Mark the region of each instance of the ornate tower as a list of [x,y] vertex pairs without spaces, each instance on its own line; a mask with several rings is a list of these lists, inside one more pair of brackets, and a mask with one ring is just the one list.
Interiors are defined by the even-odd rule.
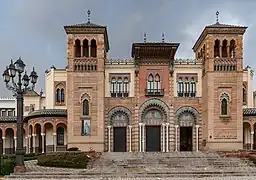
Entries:
[[243,136],[242,132],[243,128],[242,124],[243,120],[243,96],[242,98],[243,90],[243,35],[248,27],[220,24],[218,18],[219,12],[216,12],[217,20],[215,24],[207,26],[205,28],[196,42],[193,49],[196,54],[196,58],[203,60],[202,81],[202,117],[203,125],[202,130],[205,149],[232,150],[242,149]]
[[90,22],[90,11],[88,11],[88,22],[86,23],[66,26],[64,28],[68,36],[68,47],[67,51],[68,55],[67,78],[67,92],[68,128],[68,148],[73,147],[77,147],[82,150],[87,151],[91,149],[98,151],[103,151],[104,147],[104,96],[105,98],[104,89],[104,66],[107,53],[109,49],[107,30],[106,26],[97,25]]

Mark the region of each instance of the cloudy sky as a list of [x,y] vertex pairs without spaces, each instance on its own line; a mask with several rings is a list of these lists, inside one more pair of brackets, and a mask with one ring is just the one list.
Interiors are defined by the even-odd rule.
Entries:
[[[107,25],[110,43],[110,50],[109,57],[115,59],[130,58],[131,50],[131,45],[134,41],[138,42],[143,41],[143,33],[146,32],[148,41],[161,41],[161,34],[165,32],[165,37],[166,41],[181,42],[176,58],[195,58],[191,48],[205,26],[216,22],[216,11],[220,11],[219,18],[221,23],[245,25],[249,27],[245,36],[244,43],[244,65],[249,65],[256,68],[255,54],[256,44],[256,13],[255,9],[256,5],[256,0],[217,0],[211,1],[207,0],[1,0],[0,13],[0,41],[1,59],[0,72],[4,71],[5,65],[9,64],[11,58],[16,60],[20,55],[27,65],[28,72],[34,65],[39,75],[39,83],[36,85],[38,90],[44,87],[44,71],[52,65],[62,68],[66,66],[66,35],[62,26],[73,24],[87,22],[87,10],[91,9],[91,21],[96,24]],[[6,90],[2,81],[0,81],[0,96],[10,96],[11,94]]]

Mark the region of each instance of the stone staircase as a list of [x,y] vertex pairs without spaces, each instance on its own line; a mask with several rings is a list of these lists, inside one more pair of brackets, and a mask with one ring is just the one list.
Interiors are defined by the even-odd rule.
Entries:
[[21,174],[15,174],[5,177],[5,179],[103,179],[118,179],[122,178],[127,179],[150,179],[154,178],[169,179],[179,179],[218,178],[232,177],[232,179],[256,179],[256,168],[252,162],[237,158],[224,158],[215,153],[191,152],[151,153],[153,152],[140,153],[127,153],[129,152],[121,153],[116,152],[114,153],[103,153],[101,157],[98,160],[94,162],[93,167],[86,169],[73,169],[55,168],[41,167],[36,165],[36,161],[30,162],[26,164],[28,172]]

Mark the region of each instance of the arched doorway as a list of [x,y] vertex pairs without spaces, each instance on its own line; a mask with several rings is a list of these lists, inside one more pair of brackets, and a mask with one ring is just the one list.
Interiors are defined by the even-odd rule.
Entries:
[[37,153],[41,153],[42,151],[42,142],[41,129],[41,125],[39,124],[35,124],[35,135],[36,133],[35,140],[35,152]]
[[122,107],[116,107],[111,110],[110,111],[108,117],[109,115],[109,123],[110,127],[113,127],[113,134],[111,140],[112,138],[113,150],[115,152],[126,152],[127,150],[127,140],[128,132],[127,134],[128,128],[128,126],[131,121],[130,120],[131,116],[131,112],[126,108]]
[[251,130],[250,123],[248,122],[244,122],[243,125],[243,148],[245,149],[249,149],[247,150],[251,149]]
[[176,126],[177,129],[175,133],[176,133],[176,148],[179,148],[176,150],[185,151],[193,151],[198,150],[199,140],[198,136],[200,128],[196,129],[196,126],[198,122],[198,114],[197,110],[192,107],[183,107],[179,109],[178,109],[175,114]]
[[66,131],[67,129],[65,124],[63,123],[58,123],[56,126],[56,136],[57,134],[56,141],[56,146],[57,144],[56,150],[59,151],[66,151],[66,140],[67,142],[66,136],[67,132]]
[[53,134],[53,124],[49,122],[48,122],[44,124],[44,129],[45,133],[44,144],[45,151],[43,151],[47,153],[49,152],[53,152],[54,150]]
[[145,129],[146,139],[146,151],[157,152],[161,151],[161,124],[163,121],[163,113],[158,109],[153,108],[151,109],[150,109],[146,112],[144,118],[143,116],[143,121],[146,125]]
[[7,128],[5,134],[6,134],[5,145],[5,153],[8,154],[13,154],[15,153],[15,149],[14,134],[14,130],[11,128]]

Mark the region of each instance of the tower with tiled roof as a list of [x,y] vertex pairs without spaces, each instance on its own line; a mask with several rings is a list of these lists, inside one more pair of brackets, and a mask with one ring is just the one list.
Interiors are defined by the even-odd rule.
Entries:
[[107,28],[104,26],[93,24],[90,20],[90,11],[88,11],[88,19],[87,23],[65,26],[64,28],[68,36],[67,59],[68,59],[67,76],[67,88],[68,132],[68,147],[79,147],[79,149],[86,151],[93,149],[97,151],[103,151],[104,145],[104,87],[105,89],[104,80],[104,68],[105,61],[109,47]]
[[193,48],[197,58],[202,60],[203,64],[202,71],[202,87],[203,91],[202,98],[202,117],[203,123],[202,132],[205,148],[222,150],[229,149],[242,149],[243,135],[243,113],[242,109],[243,105],[243,36],[247,28],[247,27],[223,24],[220,23],[218,18],[219,12],[216,12],[217,18],[216,23],[205,27],[195,44]]

